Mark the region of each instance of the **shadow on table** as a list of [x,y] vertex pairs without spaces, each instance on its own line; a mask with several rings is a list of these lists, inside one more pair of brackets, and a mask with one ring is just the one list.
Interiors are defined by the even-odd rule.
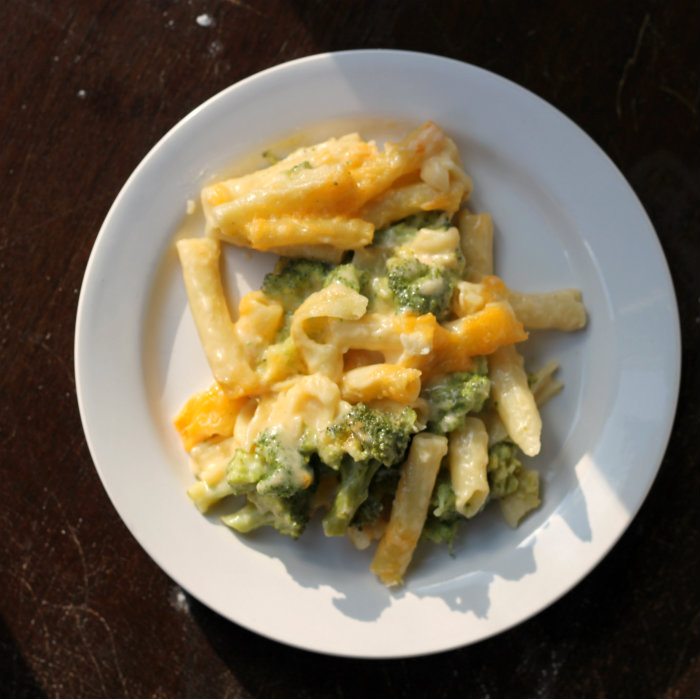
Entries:
[[40,686],[12,636],[3,619],[0,618],[0,690],[2,690],[2,696],[9,697],[13,699],[44,699],[47,695]]
[[225,619],[190,597],[190,612],[209,642],[213,650],[239,683],[249,692],[249,696],[294,696],[315,697],[372,696],[379,688],[399,682],[402,687],[411,688],[410,696],[431,696],[431,692],[426,685],[433,685],[436,674],[442,683],[453,683],[454,651],[425,657],[388,659],[378,661],[325,655],[286,645],[259,635]]

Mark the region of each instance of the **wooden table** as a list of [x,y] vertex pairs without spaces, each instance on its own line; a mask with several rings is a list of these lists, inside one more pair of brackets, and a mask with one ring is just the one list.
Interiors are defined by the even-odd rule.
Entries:
[[[3,547],[1,558],[0,690],[8,697],[697,697],[700,683],[698,540],[699,523],[698,402],[698,192],[698,6],[689,0],[609,0],[605,2],[459,2],[272,0],[6,0],[0,4],[2,70],[0,74],[1,252],[0,434]],[[631,183],[654,222],[674,279],[682,321],[684,366],[678,412],[667,454],[645,504],[624,536],[592,574],[547,610],[513,630],[467,648],[422,658],[376,662],[325,657],[280,645],[230,623],[186,595],[149,558],[125,528],[102,488],[85,442],[77,409],[73,364],[74,322],[83,271],[102,220],[128,175],[162,135],[198,104],[228,85],[279,62],[319,52],[364,47],[400,48],[436,53],[470,62],[510,78],[551,102],[585,129],[605,150]]]

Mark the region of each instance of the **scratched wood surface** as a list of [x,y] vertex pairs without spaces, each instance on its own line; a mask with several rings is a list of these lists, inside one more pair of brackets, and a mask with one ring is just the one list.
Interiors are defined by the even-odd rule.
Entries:
[[[691,0],[515,3],[502,0],[463,2],[259,0],[6,0],[0,4],[0,173],[0,295],[2,310],[0,357],[0,516],[3,544],[0,556],[0,692],[7,697],[665,697],[697,697],[700,679],[698,392],[698,192],[698,6]],[[78,292],[90,249],[107,210],[129,174],[158,139],[194,107],[229,84],[282,61],[322,51],[365,47],[408,48],[458,58],[504,75],[544,97],[582,126],[606,151],[632,184],[656,227],[676,285],[684,336],[684,371],[677,421],[659,476],[637,518],[610,554],[587,579],[547,610],[517,628],[469,648],[418,659],[377,662],[328,658],[279,645],[227,622],[191,598],[159,570],[129,534],[105,495],[88,453],[77,410],[73,369],[73,335]]]

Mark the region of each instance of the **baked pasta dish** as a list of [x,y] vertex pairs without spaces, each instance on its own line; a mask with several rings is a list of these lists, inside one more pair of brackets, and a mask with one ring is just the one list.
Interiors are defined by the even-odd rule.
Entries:
[[[267,526],[296,539],[316,521],[328,537],[347,536],[356,547],[371,550],[371,569],[387,587],[401,584],[420,540],[452,544],[461,526],[495,502],[512,527],[540,504],[538,473],[526,461],[540,452],[542,425],[539,407],[561,389],[554,362],[533,371],[525,367],[520,346],[538,329],[578,330],[587,324],[580,291],[571,288],[537,294],[514,291],[493,270],[493,224],[490,214],[468,208],[472,186],[454,142],[435,123],[425,123],[399,142],[378,145],[353,133],[299,149],[260,170],[206,186],[200,196],[206,224],[201,236],[176,242],[192,317],[212,374],[211,382],[188,400],[174,420],[195,474],[188,495],[202,512],[216,511],[224,524],[243,534]],[[227,244],[278,254],[280,259],[259,288],[242,296],[233,310],[224,291],[220,255]]]

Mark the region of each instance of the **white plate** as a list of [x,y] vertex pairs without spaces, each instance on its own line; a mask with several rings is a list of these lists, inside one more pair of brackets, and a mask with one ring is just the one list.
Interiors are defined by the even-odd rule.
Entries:
[[[649,490],[664,453],[675,410],[680,372],[680,336],[674,292],[660,245],[640,203],[613,164],[579,128],[549,104],[511,82],[476,67],[434,56],[394,51],[357,51],[309,57],[270,69],[226,89],[190,114],[158,143],[128,180],[104,222],[88,264],[80,297],[75,344],[78,400],[87,440],[104,487],[130,531],[161,568],[194,597],[226,617],[261,634],[295,646],[331,654],[365,657],[397,657],[435,652],[476,642],[521,622],[562,596],[597,564],[627,527]],[[535,462],[544,483],[544,506],[512,532],[494,508],[465,527],[452,558],[443,547],[421,546],[402,590],[389,593],[368,570],[370,553],[354,551],[346,540],[328,540],[312,525],[297,543],[272,531],[243,538],[196,511],[184,492],[193,479],[170,421],[188,395],[209,385],[210,376],[191,322],[172,244],[190,199],[197,200],[201,184],[293,132],[297,142],[357,128],[367,137],[403,136],[402,123],[416,125],[434,119],[456,140],[474,182],[473,208],[491,212],[496,223],[497,271],[514,289],[545,290],[569,285],[582,289],[590,317],[589,328],[577,334],[541,333],[530,342],[535,362],[559,358],[566,390],[544,409],[544,449]],[[228,271],[240,292],[257,283],[272,258],[234,251],[227,256]]]

